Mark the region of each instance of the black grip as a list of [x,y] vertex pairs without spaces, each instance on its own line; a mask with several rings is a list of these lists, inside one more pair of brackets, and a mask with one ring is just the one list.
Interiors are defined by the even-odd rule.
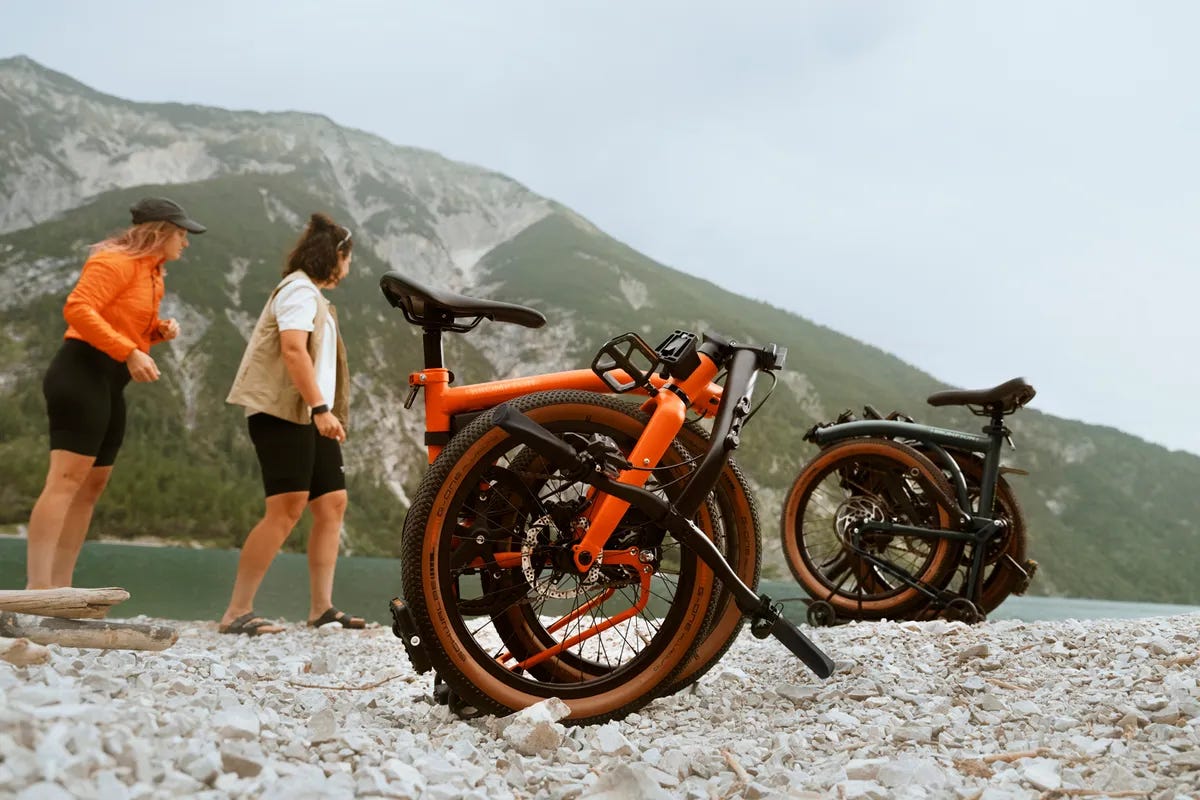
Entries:
[[781,615],[774,621],[770,633],[806,665],[816,676],[823,679],[831,676],[835,669],[835,664],[831,659],[800,631],[797,627]]

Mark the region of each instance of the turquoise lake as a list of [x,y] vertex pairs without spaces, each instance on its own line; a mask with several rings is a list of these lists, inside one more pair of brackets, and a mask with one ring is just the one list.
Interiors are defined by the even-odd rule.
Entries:
[[[82,551],[76,571],[75,586],[120,586],[131,592],[131,598],[112,612],[114,617],[143,615],[185,620],[218,618],[226,606],[236,568],[239,551],[162,547],[89,541]],[[397,559],[352,557],[339,559],[333,600],[341,609],[389,625],[388,602],[400,593],[400,567]],[[1012,597],[991,615],[992,619],[1050,620],[1068,619],[1134,618],[1200,612],[1200,607],[1071,598],[1026,596]],[[257,597],[256,611],[266,616],[288,620],[303,620],[307,611],[307,569],[304,555],[285,552],[276,558]],[[0,589],[24,587],[25,540],[14,537],[0,537]],[[795,582],[764,581],[760,588],[776,601],[804,596]],[[802,620],[805,606],[798,601],[784,604],[789,616]]]

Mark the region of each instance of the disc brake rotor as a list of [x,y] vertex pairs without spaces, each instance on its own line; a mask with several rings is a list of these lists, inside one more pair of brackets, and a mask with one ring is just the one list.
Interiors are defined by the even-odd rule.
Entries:
[[842,542],[848,546],[852,546],[851,535],[854,528],[868,522],[883,522],[887,519],[884,510],[876,500],[870,497],[854,496],[844,501],[838,508],[835,519],[835,524],[837,533]]
[[[598,553],[594,562],[582,579],[572,587],[564,589],[558,587],[558,583],[566,573],[552,566],[550,572],[546,577],[538,578],[533,559],[535,549],[545,549],[555,546],[550,543],[556,540],[559,530],[550,515],[544,515],[529,525],[526,530],[521,550],[522,570],[526,581],[534,593],[544,598],[572,599],[595,588],[601,576],[600,568],[603,560],[603,553]],[[564,548],[570,545],[557,545]]]

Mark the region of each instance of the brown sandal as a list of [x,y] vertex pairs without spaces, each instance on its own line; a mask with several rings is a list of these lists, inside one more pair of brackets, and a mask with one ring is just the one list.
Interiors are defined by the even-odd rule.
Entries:
[[308,626],[318,628],[328,624],[336,623],[340,625],[344,628],[353,629],[360,629],[365,628],[366,623],[365,619],[349,615],[332,606],[316,619],[308,621]]
[[250,636],[268,635],[272,633],[279,633],[283,630],[263,632],[259,629],[266,627],[280,627],[275,623],[261,618],[252,611],[238,617],[227,625],[218,627],[219,632],[225,634],[244,634]]

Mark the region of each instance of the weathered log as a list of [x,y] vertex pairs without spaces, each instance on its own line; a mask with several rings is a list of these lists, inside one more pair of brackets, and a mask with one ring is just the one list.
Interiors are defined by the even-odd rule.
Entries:
[[175,629],[165,625],[135,623],[60,619],[7,612],[0,612],[0,637],[18,638],[23,637],[38,644],[54,644],[71,647],[110,649],[163,650],[175,643],[179,635]]
[[7,611],[70,619],[97,619],[105,617],[111,606],[127,600],[130,595],[125,589],[115,587],[89,589],[81,588],[61,588],[37,590],[0,590],[0,611]]
[[44,663],[49,660],[50,652],[46,647],[31,642],[27,639],[23,638],[12,639],[0,638],[0,660],[8,662],[18,666],[25,666],[33,664]]

